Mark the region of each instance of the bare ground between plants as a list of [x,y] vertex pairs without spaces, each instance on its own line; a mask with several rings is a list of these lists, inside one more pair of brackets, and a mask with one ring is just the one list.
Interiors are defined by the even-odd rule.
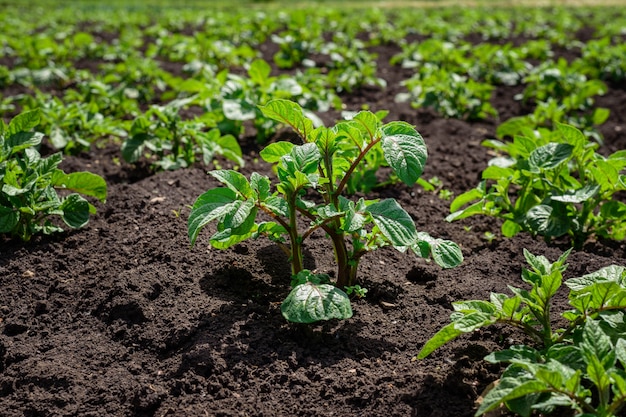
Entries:
[[[265,240],[247,242],[227,251],[211,250],[203,241],[190,250],[186,227],[188,207],[199,194],[215,184],[201,167],[146,176],[125,165],[114,165],[117,150],[109,146],[65,161],[64,170],[89,170],[107,177],[110,196],[86,228],[52,238],[38,238],[27,244],[4,240],[0,244],[0,415],[5,416],[381,416],[472,416],[476,398],[499,374],[499,369],[481,360],[488,352],[521,341],[521,334],[498,328],[481,331],[452,343],[421,362],[413,359],[420,347],[448,320],[453,300],[487,298],[490,291],[507,292],[507,285],[524,286],[520,278],[524,248],[555,261],[567,245],[548,244],[525,235],[488,242],[483,237],[484,231],[498,232],[499,222],[478,217],[451,224],[444,221],[450,203],[420,189],[398,185],[380,190],[370,197],[394,197],[411,213],[421,231],[456,241],[462,246],[466,262],[456,269],[442,270],[432,263],[388,249],[365,256],[359,269],[363,285],[370,290],[366,298],[355,302],[353,319],[305,327],[288,323],[280,316],[280,302],[289,290],[289,265],[281,251]],[[430,153],[424,177],[438,176],[454,194],[474,187],[490,156],[479,142],[494,135],[496,121],[475,123],[441,118],[432,112],[393,102],[394,90],[364,89],[343,99],[351,109],[363,105],[391,111],[386,121],[403,120],[414,124],[425,138]],[[566,277],[579,276],[610,264],[626,264],[626,244],[612,242],[589,242],[583,250],[571,253]],[[626,90],[614,88],[598,101],[613,112],[603,129],[606,152],[626,148]],[[307,268],[333,274],[332,250],[322,236],[315,236],[306,244]],[[510,89],[500,88],[494,96],[494,106],[509,118],[519,111]],[[267,166],[254,162],[259,150],[252,142],[247,148],[245,174],[255,171],[270,174]],[[394,51],[379,47],[379,71],[391,78],[396,70],[383,63]]]

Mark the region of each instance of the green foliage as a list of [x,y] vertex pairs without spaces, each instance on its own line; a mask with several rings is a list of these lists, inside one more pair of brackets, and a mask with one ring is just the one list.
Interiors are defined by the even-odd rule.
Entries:
[[[0,233],[15,236],[27,241],[36,233],[50,234],[64,229],[50,221],[50,216],[59,216],[70,228],[78,228],[87,224],[90,214],[95,213],[95,207],[78,194],[94,197],[103,202],[106,198],[107,189],[105,181],[99,176],[88,172],[79,172],[67,174],[57,168],[62,161],[62,156],[59,152],[43,159],[36,149],[43,139],[43,134],[31,131],[40,123],[40,115],[38,111],[29,111],[16,116],[8,126],[0,120]],[[57,189],[74,191],[74,193],[59,195]]]
[[570,251],[565,252],[556,262],[550,264],[544,256],[535,256],[525,250],[524,255],[531,268],[522,270],[522,280],[531,286],[530,291],[509,286],[514,296],[492,293],[489,301],[462,301],[453,303],[454,312],[451,316],[451,323],[440,330],[426,343],[418,354],[418,358],[424,358],[438,348],[463,334],[498,323],[520,328],[536,341],[536,346],[517,345],[505,350],[489,354],[485,359],[493,363],[509,363],[498,384],[486,394],[476,414],[481,415],[503,404],[519,415],[528,416],[534,411],[549,413],[557,407],[568,407],[574,409],[576,416],[616,417],[626,401],[626,324],[624,312],[626,305],[626,271],[624,267],[612,265],[578,278],[570,279],[564,282],[569,289],[569,303],[573,309],[560,314],[567,324],[561,328],[554,328],[553,298],[562,285],[566,259]]
[[396,99],[401,100],[409,99],[414,107],[431,107],[445,117],[460,118],[465,118],[469,120],[481,120],[493,116],[497,116],[497,112],[490,103],[491,94],[494,88],[492,85],[475,81],[465,76],[440,68],[422,67],[429,70],[423,70],[418,74],[402,83],[410,90],[407,97],[401,95]]
[[207,165],[211,163],[216,155],[220,155],[238,164],[243,165],[242,153],[239,144],[233,136],[227,135],[222,136],[216,127],[207,131],[207,127],[203,122],[194,120],[183,120],[180,114],[181,108],[190,103],[192,98],[175,100],[164,106],[152,106],[145,115],[139,117],[133,122],[130,132],[130,137],[122,144],[122,155],[127,162],[135,163],[146,153],[148,158],[153,161],[154,166],[167,170],[172,170],[191,166],[201,155],[203,163]]
[[233,74],[228,74],[227,79],[222,86],[218,104],[214,107],[220,106],[226,120],[240,123],[246,120],[252,120],[256,129],[256,138],[259,143],[266,143],[276,131],[279,122],[265,116],[256,104],[262,104],[274,99],[288,99],[302,103],[307,109],[315,110],[321,108],[328,109],[334,97],[331,93],[326,94],[322,91],[313,92],[300,84],[296,78],[285,75],[275,77],[271,75],[271,67],[265,60],[253,60],[248,70],[248,77],[244,77]]
[[[201,229],[213,221],[217,221],[217,231],[208,240],[213,247],[224,249],[251,237],[265,236],[279,245],[290,259],[293,276],[297,283],[283,308],[283,313],[288,320],[307,322],[338,317],[347,318],[352,313],[342,305],[346,298],[342,290],[356,285],[359,260],[367,253],[384,246],[392,246],[402,251],[409,248],[419,256],[432,258],[444,268],[454,267],[462,261],[461,251],[456,244],[418,232],[410,215],[393,199],[352,201],[343,196],[350,178],[360,170],[367,154],[379,145],[387,163],[402,182],[412,186],[423,172],[427,154],[424,140],[412,126],[404,122],[382,123],[376,115],[368,111],[363,111],[331,128],[314,127],[313,121],[305,117],[299,104],[285,100],[274,100],[259,108],[265,116],[292,128],[303,141],[300,145],[282,141],[270,144],[261,151],[260,156],[274,167],[279,181],[273,185],[268,177],[253,173],[249,180],[237,171],[219,170],[209,173],[226,186],[208,190],[195,201],[189,218],[188,227],[190,242],[194,244]],[[326,279],[307,273],[303,276],[302,243],[317,229],[323,230],[332,243],[337,264],[336,284],[331,290]],[[262,213],[272,220],[257,222],[257,216]],[[306,294],[320,297],[311,300]],[[320,198],[312,199],[312,192]]]
[[626,176],[622,173],[626,165],[626,152],[619,151],[605,158],[596,152],[597,143],[591,142],[577,129],[569,125],[557,124],[555,131],[543,130],[536,131],[527,130],[525,136],[515,136],[514,142],[486,141],[484,145],[494,149],[502,155],[490,160],[489,167],[482,172],[483,181],[474,189],[457,196],[450,205],[452,213],[447,218],[450,222],[474,215],[483,214],[503,219],[502,234],[510,238],[522,230],[549,239],[569,234],[573,247],[581,247],[588,237],[595,235],[620,241],[626,237],[626,205],[612,197],[618,192],[626,189]]

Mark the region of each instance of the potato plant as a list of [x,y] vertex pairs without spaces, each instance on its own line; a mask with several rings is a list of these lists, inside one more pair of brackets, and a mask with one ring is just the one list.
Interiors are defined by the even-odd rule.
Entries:
[[[404,183],[412,186],[421,175],[427,158],[426,146],[420,134],[410,125],[404,122],[382,123],[376,115],[368,111],[363,111],[331,128],[323,127],[314,128],[313,122],[305,117],[299,104],[286,100],[275,100],[260,108],[264,115],[291,127],[302,140],[302,144],[281,141],[272,143],[263,149],[260,154],[264,161],[274,165],[278,182],[273,185],[269,177],[253,173],[248,179],[240,173],[230,170],[217,170],[209,173],[226,186],[209,189],[195,201],[188,222],[189,241],[194,245],[201,229],[211,222],[217,222],[217,230],[208,240],[214,248],[226,249],[248,238],[265,236],[279,245],[288,257],[291,264],[293,290],[282,305],[282,313],[287,320],[306,323],[334,318],[349,318],[352,314],[349,297],[344,291],[359,290],[357,272],[360,259],[369,252],[385,246],[392,246],[401,251],[409,249],[422,257],[432,256],[436,263],[445,268],[454,267],[462,261],[461,251],[455,243],[435,238],[416,230],[413,219],[394,199],[352,201],[343,195],[353,174],[361,168],[364,158],[375,148],[381,148],[387,163]],[[332,244],[337,266],[334,285],[326,274],[316,274],[304,269],[302,244],[317,230],[322,230]]]
[[[107,188],[104,179],[95,174],[87,172],[78,172],[67,174],[57,168],[62,160],[61,152],[43,158],[35,148],[43,139],[42,133],[32,131],[40,122],[40,115],[38,111],[28,111],[17,116],[7,125],[0,120],[0,233],[15,236],[27,242],[35,233],[49,234],[64,230],[49,219],[53,216],[59,216],[70,228],[79,228],[87,224],[90,214],[96,213],[95,207],[79,194],[90,196],[104,202],[106,198]],[[64,195],[56,192],[60,189],[76,192]]]
[[503,236],[511,237],[522,231],[550,239],[565,235],[570,236],[573,247],[580,248],[589,237],[596,236],[622,241],[626,236],[626,204],[613,197],[616,193],[626,189],[626,176],[623,172],[626,165],[626,151],[621,150],[605,157],[596,152],[598,144],[589,140],[581,131],[569,125],[557,124],[555,131],[525,129],[526,135],[517,135],[512,142],[486,141],[484,145],[494,149],[502,155],[491,160],[488,167],[483,171],[481,183],[475,188],[456,197],[450,207],[452,212],[446,219],[452,221],[479,214],[497,217],[504,220],[501,229]]
[[569,289],[569,300],[572,310],[560,312],[566,323],[565,327],[556,327],[553,299],[563,282],[563,275],[571,248],[552,264],[544,256],[536,256],[525,250],[524,255],[531,268],[522,270],[522,280],[531,286],[530,290],[508,286],[514,296],[492,293],[488,302],[479,300],[454,302],[451,323],[439,330],[420,350],[418,358],[424,359],[439,347],[466,333],[498,323],[520,328],[535,341],[535,346],[515,345],[506,350],[489,354],[485,359],[493,363],[509,363],[498,384],[486,394],[475,415],[483,415],[503,404],[518,415],[529,416],[534,412],[548,413],[559,407],[567,407],[575,410],[575,416],[616,417],[626,402],[626,329],[624,323],[626,304],[626,269],[622,266],[612,265],[581,277],[570,279],[564,282]]

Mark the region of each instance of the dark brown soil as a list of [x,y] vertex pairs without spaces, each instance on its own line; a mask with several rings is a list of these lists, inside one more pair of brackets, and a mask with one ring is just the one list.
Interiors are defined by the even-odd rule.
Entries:
[[[491,328],[459,339],[419,362],[413,359],[421,347],[439,328],[448,323],[453,300],[486,299],[491,291],[507,292],[507,285],[524,286],[519,276],[524,263],[523,248],[555,260],[568,246],[546,243],[523,234],[511,239],[484,240],[486,230],[498,234],[499,221],[477,217],[451,224],[444,221],[450,203],[417,187],[395,186],[372,193],[371,197],[394,197],[413,215],[419,230],[460,243],[466,261],[457,269],[443,270],[432,263],[387,248],[365,256],[360,267],[361,283],[370,290],[366,298],[355,302],[353,319],[310,326],[290,325],[280,315],[280,303],[289,291],[289,264],[280,250],[266,240],[248,241],[227,252],[210,249],[203,240],[190,250],[186,222],[194,198],[216,184],[201,167],[147,176],[129,166],[113,164],[118,148],[104,147],[65,161],[65,171],[89,170],[107,177],[110,196],[86,228],[50,238],[37,238],[27,244],[3,240],[0,249],[0,416],[407,416],[473,416],[476,398],[499,374],[499,368],[481,360],[489,352],[521,340],[522,335],[505,328]],[[496,121],[475,123],[443,118],[428,110],[419,110],[393,102],[400,70],[385,63],[398,47],[378,47],[379,71],[389,82],[390,89],[365,88],[343,99],[352,110],[368,103],[372,110],[390,109],[387,121],[403,120],[415,125],[427,142],[429,153],[425,177],[438,176],[455,195],[474,187],[489,158],[480,141],[494,136]],[[566,277],[578,276],[611,264],[626,264],[626,243],[592,242],[570,255]],[[626,147],[626,90],[613,88],[600,102],[613,113],[602,129],[606,142],[603,153]],[[332,251],[323,236],[314,236],[306,244],[307,268],[333,273]],[[515,90],[502,87],[494,97],[494,106],[511,117],[520,106],[512,99]],[[270,173],[266,165],[253,161],[259,149],[250,144],[244,174],[254,171]]]

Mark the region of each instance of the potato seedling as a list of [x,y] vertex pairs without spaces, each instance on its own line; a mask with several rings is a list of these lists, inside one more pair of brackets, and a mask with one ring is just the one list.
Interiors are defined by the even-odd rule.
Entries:
[[[40,122],[40,111],[29,111],[16,116],[7,127],[0,119],[0,233],[14,235],[27,242],[35,233],[48,234],[64,230],[50,221],[49,216],[58,215],[70,228],[78,228],[87,224],[90,214],[94,214],[97,209],[77,193],[96,198],[103,202],[106,200],[107,188],[104,179],[95,174],[87,172],[78,172],[67,174],[57,168],[62,160],[61,152],[43,158],[35,148],[43,139],[43,133],[31,132]],[[57,189],[65,189],[77,192],[61,196],[57,193]]]
[[509,363],[497,385],[486,394],[476,414],[482,415],[504,404],[517,414],[528,416],[535,410],[543,415],[560,406],[572,408],[577,416],[615,417],[626,402],[626,334],[624,310],[626,306],[626,269],[621,266],[611,265],[592,273],[564,281],[569,290],[569,304],[574,308],[561,314],[566,323],[565,327],[555,328],[553,299],[563,282],[564,263],[570,253],[571,248],[552,264],[544,256],[536,256],[525,250],[524,255],[531,269],[523,269],[521,279],[532,287],[527,290],[510,286],[513,296],[492,292],[489,302],[479,300],[454,302],[451,323],[441,329],[422,347],[417,357],[423,359],[441,346],[463,334],[498,323],[520,328],[535,341],[536,346],[516,345],[502,351],[489,354],[485,359],[493,363]]
[[[189,238],[193,246],[201,229],[211,222],[217,221],[217,232],[208,239],[213,247],[225,249],[251,237],[266,236],[281,247],[291,262],[293,290],[282,305],[283,314],[287,320],[306,323],[333,318],[349,318],[352,314],[349,298],[343,290],[358,284],[357,271],[360,259],[367,253],[384,246],[392,246],[402,251],[410,249],[419,256],[432,258],[443,268],[454,267],[462,261],[461,251],[455,243],[435,238],[416,230],[413,218],[393,199],[352,201],[343,195],[352,175],[360,169],[368,153],[380,147],[387,163],[404,184],[413,185],[421,175],[427,158],[427,150],[422,137],[412,126],[404,122],[382,123],[376,115],[368,111],[359,112],[350,120],[343,121],[331,128],[314,126],[312,121],[305,117],[299,104],[286,100],[273,100],[260,108],[264,115],[292,128],[302,140],[302,144],[281,141],[270,144],[261,151],[260,156],[274,166],[278,182],[273,186],[268,177],[253,172],[249,180],[240,173],[230,170],[217,170],[209,173],[226,186],[211,189],[199,196],[193,206],[188,223]],[[327,275],[313,273],[304,269],[302,246],[306,239],[317,230],[322,230],[332,243],[337,266],[336,281],[333,285]],[[269,221],[256,222],[259,213],[264,213]]]

